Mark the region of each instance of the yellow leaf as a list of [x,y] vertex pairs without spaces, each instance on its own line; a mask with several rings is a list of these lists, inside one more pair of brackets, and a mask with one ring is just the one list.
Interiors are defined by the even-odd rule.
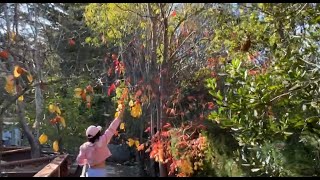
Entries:
[[48,139],[47,135],[43,133],[39,138],[40,145],[41,144],[42,144],[46,143]]
[[52,104],[50,104],[49,106],[49,110],[52,114],[53,113],[56,111],[56,106]]
[[123,130],[125,129],[125,123],[121,123],[120,125],[120,129]]
[[61,115],[61,112],[59,107],[57,106],[55,106],[55,112],[59,115]]
[[131,109],[131,115],[136,118],[140,117],[142,115],[142,111],[140,103],[136,103],[136,105],[134,105]]
[[135,142],[135,146],[138,148],[140,144],[140,143],[137,139]]
[[54,141],[53,144],[53,148],[54,152],[58,152],[59,150],[59,146],[58,141]]
[[28,72],[27,78],[31,84],[32,80],[33,82],[33,78],[31,74],[29,73]]
[[115,118],[118,118],[119,114],[119,112],[116,112],[115,114]]
[[82,89],[81,88],[77,88],[74,90],[75,94],[74,96],[77,98],[81,98]]
[[18,100],[21,101],[25,100],[24,99],[23,95],[22,95],[20,96],[19,96]]
[[60,121],[63,127],[66,128],[65,118],[64,120],[64,118],[60,116]]
[[133,139],[129,138],[127,143],[129,147],[132,147],[135,143],[135,141]]
[[15,66],[14,69],[14,77],[16,78],[20,77],[21,74],[25,72],[25,70],[19,66]]
[[130,107],[134,106],[134,104],[132,100],[130,100],[129,105]]
[[121,111],[123,107],[122,104],[118,104],[117,111]]

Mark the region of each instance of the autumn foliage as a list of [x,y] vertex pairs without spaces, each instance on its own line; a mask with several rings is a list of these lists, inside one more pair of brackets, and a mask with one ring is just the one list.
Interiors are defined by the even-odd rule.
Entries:
[[206,142],[206,138],[200,133],[201,129],[201,125],[194,124],[190,123],[182,126],[178,128],[173,128],[169,122],[163,126],[163,131],[156,133],[152,138],[150,147],[145,152],[149,152],[150,158],[154,158],[156,162],[164,163],[168,171],[168,175],[180,177],[190,177],[203,167],[203,160],[205,151],[207,146]]

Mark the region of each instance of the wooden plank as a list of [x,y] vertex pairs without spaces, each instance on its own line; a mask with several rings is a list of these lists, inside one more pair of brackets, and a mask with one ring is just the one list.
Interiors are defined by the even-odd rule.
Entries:
[[23,160],[15,161],[7,162],[0,165],[2,168],[5,167],[13,166],[22,165],[35,163],[49,161],[57,157],[55,156],[52,156],[48,157],[44,157],[32,159]]
[[3,152],[0,152],[0,155],[1,153],[3,157],[4,156],[18,153],[31,152],[31,148],[29,147],[30,148],[17,149],[11,150],[7,150]]
[[[41,170],[36,174],[32,177],[60,177],[60,166],[63,166],[65,162],[66,164],[67,162],[68,154],[64,155],[60,155],[53,160]],[[62,174],[65,176],[67,176],[64,173]]]
[[31,177],[39,171],[33,171],[29,170],[31,171],[23,171],[19,172],[15,171],[10,171],[2,172],[2,177]]

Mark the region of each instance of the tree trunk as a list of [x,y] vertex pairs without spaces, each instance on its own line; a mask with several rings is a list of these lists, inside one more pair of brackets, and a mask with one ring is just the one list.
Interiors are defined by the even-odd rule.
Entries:
[[32,131],[31,131],[29,126],[28,125],[25,117],[25,113],[24,102],[17,102],[17,112],[18,118],[24,133],[27,138],[31,148],[31,157],[34,158],[39,158],[40,156],[40,145],[38,140],[33,136]]
[[[33,53],[33,56],[36,74],[37,75],[36,82],[38,84],[35,88],[35,97],[36,113],[35,126],[34,124],[35,131],[35,135],[36,139],[38,139],[40,135],[39,134],[39,125],[43,118],[43,97],[40,86],[40,83],[42,79],[42,75],[41,64],[39,56],[40,50],[39,52],[38,35],[37,19],[34,23],[34,30],[35,28],[34,35],[34,43],[36,48],[35,49]],[[35,18],[38,19],[38,17],[37,12],[33,12],[35,13]]]
[[[168,41],[169,43],[168,28],[168,20],[166,16],[166,12],[164,10],[164,4],[160,4],[160,8],[163,20],[163,43],[164,47],[163,54],[163,62],[160,62],[159,69],[160,82],[159,89],[159,105],[158,109],[159,113],[159,129],[160,133],[162,130],[163,112],[163,100],[164,96],[163,89],[163,71],[162,73],[163,68],[162,66],[167,64],[168,58],[168,50],[169,46]],[[165,164],[159,162],[159,173],[160,177],[167,177],[167,173],[166,171]]]

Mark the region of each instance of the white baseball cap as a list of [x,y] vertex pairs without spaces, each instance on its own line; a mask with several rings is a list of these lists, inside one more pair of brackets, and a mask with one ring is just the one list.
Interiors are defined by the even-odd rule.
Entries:
[[94,137],[100,130],[101,132],[102,127],[100,126],[94,126],[92,125],[88,127],[86,131],[86,136],[90,138],[90,137]]

